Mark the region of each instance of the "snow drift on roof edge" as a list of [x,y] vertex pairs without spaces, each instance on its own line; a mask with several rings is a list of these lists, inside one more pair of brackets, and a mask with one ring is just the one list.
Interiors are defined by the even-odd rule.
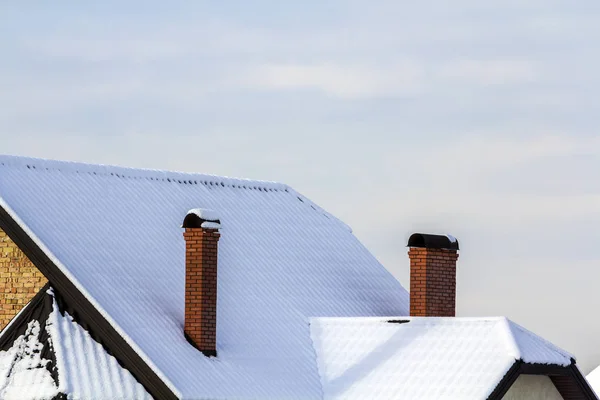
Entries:
[[56,171],[70,173],[92,174],[96,176],[110,176],[127,179],[147,179],[158,182],[169,182],[194,185],[201,184],[207,187],[228,186],[241,189],[265,191],[283,191],[295,194],[299,200],[306,203],[329,218],[334,219],[352,233],[352,228],[332,214],[328,212],[297,191],[286,184],[274,181],[232,177],[207,174],[144,168],[136,168],[105,164],[94,164],[82,162],[66,161],[0,154],[0,166],[24,167],[33,170]]

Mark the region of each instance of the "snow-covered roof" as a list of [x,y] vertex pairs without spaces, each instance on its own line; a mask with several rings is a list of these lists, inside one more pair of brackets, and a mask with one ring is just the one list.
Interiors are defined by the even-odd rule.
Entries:
[[5,351],[0,351],[0,371],[4,372],[0,376],[0,398],[5,399],[40,398],[52,398],[60,393],[50,371],[46,366],[52,361],[42,355],[43,345],[39,339],[41,329],[39,321],[31,321],[28,325],[26,331],[14,341],[12,347]]
[[51,311],[41,320],[33,319],[29,321],[23,334],[16,338],[10,348],[0,353],[0,399],[50,399],[60,394],[65,395],[70,399],[151,399],[151,397],[129,371],[121,367],[115,358],[107,353],[100,343],[96,342],[66,311],[60,311],[51,288],[46,292],[51,299]]
[[311,336],[315,347],[322,384],[325,399],[369,399],[374,398],[423,399],[486,399],[517,360],[534,364],[552,364],[566,367],[571,364],[571,355],[506,318],[404,318],[315,318],[310,321]]
[[[283,184],[192,174],[91,165],[4,156],[0,156],[0,205],[177,396],[185,398],[322,398],[322,386],[308,321],[311,316],[346,317],[406,315],[408,310],[408,294],[386,269],[372,256],[343,223],[294,190]],[[181,224],[189,209],[214,209],[222,223],[218,265],[217,358],[207,358],[188,343],[183,336],[184,315],[185,247]]]
[[594,390],[595,392],[600,393],[600,366],[598,366],[586,376],[586,378],[589,383]]

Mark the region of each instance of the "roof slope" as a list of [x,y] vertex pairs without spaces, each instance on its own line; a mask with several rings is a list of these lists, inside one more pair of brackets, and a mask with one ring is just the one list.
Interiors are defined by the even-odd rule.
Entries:
[[151,397],[126,368],[122,368],[114,357],[108,354],[101,344],[94,340],[87,331],[80,326],[66,311],[61,313],[58,308],[56,301],[53,301],[53,312],[49,315],[46,325],[46,329],[51,337],[55,355],[60,389],[62,393],[67,393],[70,399],[144,399],[151,400]]
[[[120,366],[116,359],[107,353],[103,346],[92,338],[89,333],[76,322],[66,310],[61,310],[56,302],[54,291],[47,286],[24,310],[27,317],[23,322],[23,329],[17,326],[3,330],[2,338],[15,329],[23,331],[21,335],[8,342],[9,346],[0,352],[0,398],[5,399],[44,399],[62,395],[72,399],[151,399],[151,397],[129,372]],[[13,320],[18,322],[21,318]]]
[[[361,244],[344,224],[290,188],[281,184],[190,174],[89,165],[5,156],[0,156],[0,203],[64,273],[178,396],[185,398],[209,397],[214,398],[319,398],[323,396],[307,319],[316,316],[366,316],[407,315],[408,294]],[[222,223],[219,257],[217,344],[219,355],[217,359],[205,357],[188,343],[183,337],[185,246],[180,225],[187,211],[197,207],[217,210]]]
[[600,366],[598,367],[597,367],[586,376],[586,378],[590,385],[596,392],[600,393]]
[[486,399],[501,381],[517,360],[534,364],[571,365],[571,355],[505,318],[403,318],[390,323],[388,318],[316,318],[311,320],[311,334],[316,351],[325,399],[357,398],[440,399]]

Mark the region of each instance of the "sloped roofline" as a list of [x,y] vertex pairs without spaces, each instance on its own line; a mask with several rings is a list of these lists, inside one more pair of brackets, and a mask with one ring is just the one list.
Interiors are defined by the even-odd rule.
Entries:
[[192,184],[188,179],[195,180],[194,184],[203,184],[211,186],[220,186],[225,181],[227,185],[236,186],[245,186],[249,189],[264,190],[274,189],[282,191],[293,190],[287,184],[275,181],[244,178],[238,177],[174,170],[132,167],[113,164],[103,164],[33,157],[4,154],[0,153],[0,165],[24,167],[33,170],[51,170],[64,172],[69,170],[62,169],[60,165],[74,167],[70,171],[74,173],[84,173],[102,176],[115,176],[121,178],[149,178],[155,181],[165,181]]
[[[77,287],[56,264],[49,255],[44,252],[36,242],[5,208],[3,202],[0,200],[0,227],[48,280],[51,284],[77,313],[79,319],[93,330],[98,339],[117,360],[125,368],[140,382],[151,396],[158,399],[179,399],[168,386],[117,331],[114,327],[94,305]],[[10,332],[6,331],[2,333],[2,338],[10,336]],[[9,330],[18,324],[10,324]]]

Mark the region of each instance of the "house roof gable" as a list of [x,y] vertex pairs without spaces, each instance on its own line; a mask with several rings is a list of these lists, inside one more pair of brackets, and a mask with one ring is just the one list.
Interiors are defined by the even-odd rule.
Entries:
[[544,372],[549,374],[568,370],[574,362],[571,355],[504,317],[484,318],[442,318],[426,317],[374,318],[311,318],[311,335],[315,347],[325,399],[374,397],[387,398],[498,398],[497,394],[514,383],[510,379],[512,368],[516,363],[521,367],[515,372],[524,373],[543,372],[535,366],[545,366]]
[[144,388],[127,369],[123,368],[115,357],[92,336],[97,336],[73,317],[74,311],[48,283],[0,335],[0,368],[3,372],[0,384],[0,397],[5,398],[46,398],[126,398],[147,399],[151,398]]

